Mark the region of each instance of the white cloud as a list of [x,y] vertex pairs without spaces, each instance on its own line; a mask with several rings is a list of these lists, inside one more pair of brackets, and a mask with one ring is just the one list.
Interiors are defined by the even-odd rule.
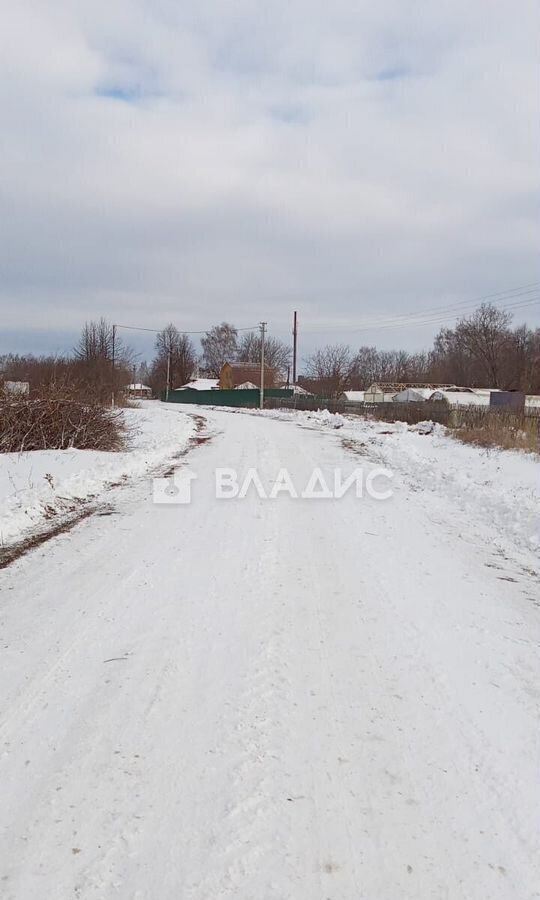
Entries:
[[[456,2],[445,11],[439,4],[373,3],[344,0],[331,5],[311,2],[177,4],[171,0],[43,4],[37,1],[13,5],[5,13],[0,48],[0,113],[2,117],[0,250],[2,319],[6,328],[38,327],[51,332],[50,345],[94,314],[157,328],[172,318],[185,328],[202,328],[226,317],[241,326],[264,317],[278,334],[288,332],[291,309],[299,308],[304,329],[334,325],[331,340],[346,339],[350,329],[374,316],[428,308],[535,280],[539,236],[536,89],[538,7],[523,0],[512,5]],[[359,340],[421,347],[430,340],[431,330],[363,334]]]

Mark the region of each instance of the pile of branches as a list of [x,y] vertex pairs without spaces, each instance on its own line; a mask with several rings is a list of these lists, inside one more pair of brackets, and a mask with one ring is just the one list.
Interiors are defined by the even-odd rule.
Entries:
[[107,408],[97,403],[78,400],[64,396],[48,396],[37,399],[0,394],[0,452],[19,452],[37,450],[78,448],[107,451],[121,450],[126,444],[126,429],[121,411]]

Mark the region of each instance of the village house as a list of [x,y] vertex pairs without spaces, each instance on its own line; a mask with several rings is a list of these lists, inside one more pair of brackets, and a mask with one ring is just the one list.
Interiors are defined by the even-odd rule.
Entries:
[[[222,390],[231,390],[236,389],[248,382],[260,389],[261,377],[261,372],[259,363],[239,362],[235,362],[231,363],[225,362],[221,369],[219,379],[219,388]],[[265,367],[264,388],[273,388],[275,383],[275,377],[273,369]]]

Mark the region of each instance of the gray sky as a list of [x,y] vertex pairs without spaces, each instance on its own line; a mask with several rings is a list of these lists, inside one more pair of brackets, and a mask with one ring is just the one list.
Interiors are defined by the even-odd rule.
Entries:
[[[468,301],[540,280],[538,61],[539,5],[533,1],[431,3],[294,0],[257,4],[236,0],[189,3],[176,0],[94,0],[90,2],[25,0],[5,6],[0,40],[0,297],[2,324],[0,351],[56,352],[70,349],[83,320],[103,315],[115,322],[158,328],[171,320],[182,330],[200,330],[226,318],[242,328],[267,319],[272,334],[287,338],[294,308],[299,311],[302,353],[326,341],[420,349],[429,345],[440,324],[453,324],[457,309],[468,311]],[[539,325],[540,291],[511,298],[529,304],[515,308],[515,320]],[[143,351],[152,344],[143,334],[135,342]],[[442,310],[410,321],[409,313]]]

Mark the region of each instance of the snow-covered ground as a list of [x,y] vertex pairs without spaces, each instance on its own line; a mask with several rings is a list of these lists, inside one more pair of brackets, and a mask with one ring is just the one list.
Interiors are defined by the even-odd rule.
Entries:
[[[432,435],[336,419],[258,415],[189,408],[206,416],[209,439],[178,462],[195,475],[191,505],[153,504],[150,478],[133,481],[114,493],[113,514],[87,520],[4,569],[0,619],[2,639],[1,726],[0,885],[4,900],[35,898],[121,900],[368,900],[531,900],[540,896],[537,874],[538,814],[539,595],[532,544],[518,538],[531,530],[518,516],[536,460],[484,454],[437,433]],[[252,489],[244,499],[216,500],[214,488],[215,467],[256,468],[267,492],[284,465],[300,489],[314,470],[350,472],[359,465],[368,473],[393,460],[393,496],[384,502],[348,493],[341,500],[263,499]],[[504,515],[495,509],[496,475],[501,478]],[[164,415],[184,417],[173,404]]]
[[449,512],[458,523],[468,521],[475,529],[481,521],[492,528],[502,549],[508,546],[509,542],[522,549],[536,551],[540,546],[540,458],[537,454],[481,448],[459,442],[446,427],[427,421],[412,426],[402,422],[390,423],[373,421],[359,417],[332,414],[325,410],[317,412],[292,412],[275,410],[257,414],[290,421],[314,428],[339,429],[342,437],[356,453],[388,467],[413,490],[437,494],[443,507],[446,503]]
[[29,531],[79,507],[81,503],[100,496],[117,482],[139,476],[158,466],[186,448],[195,428],[194,417],[187,415],[171,415],[169,408],[157,403],[143,403],[140,408],[125,409],[123,413],[129,430],[129,450],[115,453],[74,449],[58,451],[54,450],[0,454],[0,547],[24,538]]

